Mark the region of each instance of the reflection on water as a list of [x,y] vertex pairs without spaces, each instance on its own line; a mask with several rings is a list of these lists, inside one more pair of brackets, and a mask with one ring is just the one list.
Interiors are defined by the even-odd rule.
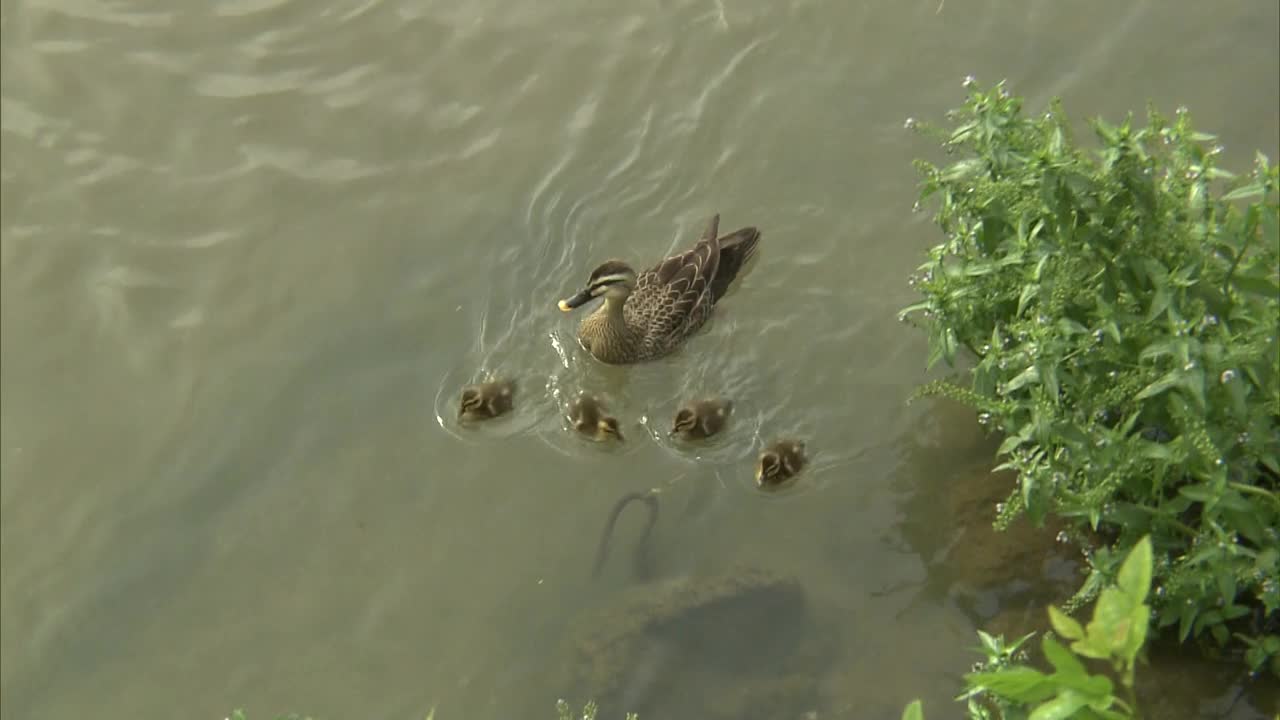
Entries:
[[[1104,3],[843,3],[683,0],[630,7],[591,3],[240,0],[177,9],[169,3],[32,0],[0,4],[2,141],[0,541],[0,701],[5,717],[222,717],[237,704],[260,716],[295,710],[325,717],[419,717],[434,704],[441,719],[548,716],[564,683],[565,643],[588,617],[748,567],[795,580],[810,629],[828,644],[794,654],[799,685],[741,682],[753,695],[717,695],[719,712],[775,702],[781,716],[894,717],[912,696],[945,708],[968,665],[975,623],[998,623],[1070,585],[1071,563],[975,552],[988,542],[956,516],[981,517],[988,446],[962,434],[972,418],[904,398],[923,378],[924,340],[894,320],[912,296],[904,281],[937,233],[912,207],[919,139],[901,129],[905,116],[936,117],[959,101],[961,77],[1004,78],[1037,103],[1056,93],[1078,117],[1184,104],[1225,139],[1228,166],[1278,151],[1276,5],[1250,2],[1135,2],[1113,17]],[[698,336],[670,358],[630,368],[605,368],[574,342],[576,320],[554,307],[602,260],[616,256],[644,266],[692,242],[710,214],[764,231],[759,260]],[[623,702],[698,715],[700,686],[735,684],[677,630],[663,631],[621,676]],[[613,557],[596,580],[589,577],[601,528],[618,497],[658,487],[661,510],[650,540],[654,577],[638,580],[622,555],[643,533],[643,512],[618,519]],[[1274,697],[1252,694],[1230,704],[1237,678],[1173,663],[1164,671],[1202,717],[1252,718]],[[681,401],[710,393],[736,401],[725,435],[700,446],[670,442],[665,430]],[[757,491],[752,466],[764,443],[789,434],[806,439],[814,461],[791,492]],[[518,379],[516,412],[473,430],[456,426],[458,389],[489,374]],[[628,435],[620,448],[584,442],[565,429],[565,405],[580,390],[603,395]],[[766,634],[742,631],[737,656],[767,652]]]

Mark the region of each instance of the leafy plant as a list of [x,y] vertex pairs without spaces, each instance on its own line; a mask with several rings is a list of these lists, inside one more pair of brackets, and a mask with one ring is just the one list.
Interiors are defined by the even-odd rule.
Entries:
[[[1054,606],[1048,611],[1055,634],[1070,642],[1069,650],[1049,634],[1042,638],[1041,649],[1053,672],[1048,673],[1026,666],[1019,661],[1026,656],[1018,649],[1031,635],[1006,648],[1002,638],[979,632],[987,659],[975,672],[966,675],[966,691],[958,699],[967,700],[971,720],[1060,720],[1074,717],[1083,720],[1126,720],[1140,717],[1134,694],[1134,666],[1147,637],[1151,607],[1146,604],[1152,577],[1152,545],[1149,536],[1138,541],[1120,567],[1117,583],[1102,590],[1089,623],[1085,627]],[[1106,674],[1090,674],[1083,659],[1108,661],[1119,677],[1126,699],[1116,696],[1114,684]],[[924,720],[919,700],[908,706],[902,719]]]
[[1280,672],[1280,464],[1280,172],[1260,153],[1250,173],[1241,179],[1216,165],[1221,148],[1213,136],[1195,130],[1184,108],[1171,123],[1151,108],[1145,126],[1091,122],[1099,147],[1091,151],[1077,147],[1059,101],[1040,117],[1024,115],[1023,101],[1000,85],[984,90],[967,78],[968,98],[945,129],[910,122],[958,158],[942,167],[918,160],[923,179],[921,198],[940,201],[935,220],[946,235],[912,280],[924,298],[902,312],[903,319],[928,329],[931,366],[966,351],[974,360],[969,387],[938,381],[917,390],[917,396],[946,396],[974,407],[979,422],[1003,434],[1000,468],[1018,472],[1018,488],[996,509],[998,529],[1024,513],[1039,526],[1050,513],[1070,522],[1065,539],[1082,544],[1091,574],[1066,607],[1072,612],[1118,576],[1119,561],[1141,536],[1150,534],[1156,556],[1153,622],[1157,628],[1176,627],[1179,640],[1193,638],[1241,653],[1253,671]]

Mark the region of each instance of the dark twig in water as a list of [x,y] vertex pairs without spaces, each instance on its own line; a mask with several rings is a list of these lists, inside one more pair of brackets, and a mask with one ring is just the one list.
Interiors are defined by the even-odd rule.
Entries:
[[593,578],[598,576],[607,558],[610,541],[617,521],[622,511],[629,502],[637,500],[642,501],[649,507],[649,518],[643,532],[636,545],[635,565],[638,574],[644,573],[646,547],[649,537],[658,517],[659,506],[656,490],[641,492],[633,492],[623,496],[614,506],[604,528],[602,536],[598,544],[597,554],[592,573]]

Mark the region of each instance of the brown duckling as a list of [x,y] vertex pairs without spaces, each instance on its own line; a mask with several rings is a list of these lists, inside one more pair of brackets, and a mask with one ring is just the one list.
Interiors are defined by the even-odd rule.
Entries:
[[805,454],[805,442],[798,440],[779,440],[766,447],[759,457],[757,465],[756,480],[758,486],[772,488],[779,486],[797,475],[807,462]]
[[515,380],[498,380],[470,385],[462,389],[458,416],[460,420],[483,420],[496,418],[512,410],[515,387]]
[[678,436],[686,440],[706,439],[720,432],[724,427],[733,408],[732,401],[716,399],[702,399],[687,403],[678,410],[674,417],[670,436]]
[[569,420],[577,432],[596,441],[605,441],[610,439],[623,440],[618,421],[615,417],[607,414],[601,401],[596,397],[589,395],[582,395],[569,406]]

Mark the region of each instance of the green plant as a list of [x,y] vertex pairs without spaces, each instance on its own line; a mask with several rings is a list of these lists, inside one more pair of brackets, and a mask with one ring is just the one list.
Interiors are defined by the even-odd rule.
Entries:
[[945,129],[910,123],[936,139],[955,160],[941,167],[918,160],[923,179],[921,199],[938,198],[936,221],[946,235],[913,279],[924,299],[902,311],[903,319],[926,327],[930,340],[929,366],[967,350],[974,360],[969,387],[938,381],[917,390],[917,396],[946,396],[974,407],[979,422],[1003,434],[1000,468],[1018,472],[1018,488],[996,509],[998,529],[1024,513],[1039,526],[1050,513],[1069,521],[1061,540],[1081,543],[1091,574],[1066,607],[1072,612],[1118,576],[1119,560],[1141,536],[1151,534],[1156,555],[1153,623],[1159,628],[1176,626],[1179,639],[1196,638],[1242,653],[1252,670],[1280,674],[1280,349],[1276,334],[1280,316],[1280,173],[1260,153],[1250,174],[1241,179],[1218,167],[1215,137],[1194,130],[1188,113],[1181,108],[1172,122],[1149,109],[1146,125],[1091,123],[1100,147],[1091,152],[1077,147],[1059,102],[1040,117],[1023,114],[1023,100],[998,86],[984,90],[968,79],[969,96]]
[[[1041,649],[1053,672],[1047,673],[1020,663],[1026,654],[1018,649],[1031,635],[1007,647],[1001,639],[979,631],[987,661],[966,677],[966,690],[958,699],[968,701],[968,716],[973,720],[1061,720],[1072,717],[1081,720],[1124,720],[1140,717],[1133,690],[1135,662],[1146,641],[1151,607],[1146,603],[1152,579],[1152,546],[1149,536],[1138,541],[1120,567],[1116,584],[1101,590],[1090,621],[1085,627],[1054,606],[1048,611],[1055,634],[1070,642],[1069,650],[1049,634],[1042,638]],[[1083,659],[1105,660],[1119,676],[1126,700],[1115,695],[1115,685],[1107,675],[1089,673]],[[924,720],[918,699],[905,710],[903,719]]]

